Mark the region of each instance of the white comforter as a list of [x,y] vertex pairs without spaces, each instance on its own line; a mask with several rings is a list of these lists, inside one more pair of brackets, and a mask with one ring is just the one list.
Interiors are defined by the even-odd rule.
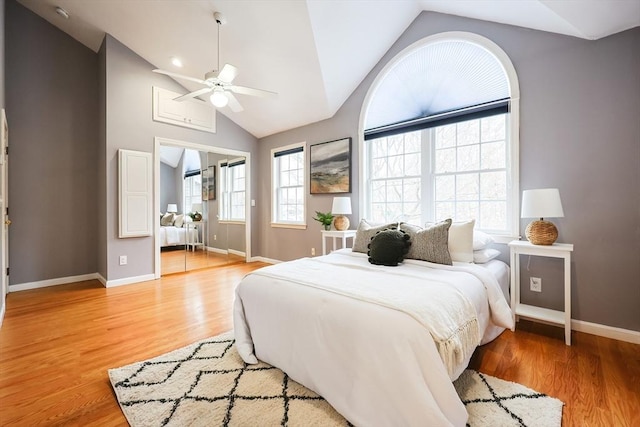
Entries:
[[[188,242],[197,242],[197,233],[198,231],[194,228],[187,228],[171,226],[161,226],[160,229],[160,243],[161,247],[181,245],[184,245]],[[187,229],[189,233],[189,235],[187,239]]]
[[[338,284],[366,279],[366,288],[400,287],[401,282],[415,283],[415,277],[424,277],[424,287],[441,287],[444,282],[458,291],[475,309],[478,328],[476,343],[495,325],[511,328],[511,312],[496,281],[486,269],[472,265],[446,267],[419,261],[407,261],[400,267],[373,266],[367,262],[366,255],[344,250],[326,256],[298,262],[312,268],[306,272],[296,271],[296,262],[275,265],[248,275],[237,288],[234,319],[238,352],[247,363],[255,363],[257,358],[282,369],[293,379],[319,393],[347,419],[358,426],[383,425],[406,425],[461,426],[466,423],[467,413],[450,382],[464,370],[471,355],[466,353],[448,372],[428,327],[413,313],[378,300],[369,294],[362,299],[356,298],[354,289],[342,290]],[[327,289],[321,289],[319,285],[331,277],[336,277]],[[428,298],[417,293],[412,295],[413,299]]]

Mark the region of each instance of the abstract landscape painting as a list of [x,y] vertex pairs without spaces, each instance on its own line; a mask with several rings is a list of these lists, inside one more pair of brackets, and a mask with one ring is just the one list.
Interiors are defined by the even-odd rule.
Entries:
[[351,138],[345,138],[339,140],[331,141],[310,146],[310,190],[311,194],[341,193],[351,193]]

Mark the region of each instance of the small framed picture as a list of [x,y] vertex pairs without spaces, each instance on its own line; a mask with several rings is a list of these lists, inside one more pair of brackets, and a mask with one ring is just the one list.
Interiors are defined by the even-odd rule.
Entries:
[[316,144],[310,146],[310,194],[316,194],[341,193],[351,193],[351,137],[337,140]]

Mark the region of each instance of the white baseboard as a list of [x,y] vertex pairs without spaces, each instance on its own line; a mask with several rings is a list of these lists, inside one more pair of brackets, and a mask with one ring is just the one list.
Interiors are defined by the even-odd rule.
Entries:
[[6,309],[5,311],[6,303],[6,299],[5,297],[5,301],[3,305],[0,309],[0,329],[2,326],[5,315]]
[[143,275],[139,276],[129,277],[121,279],[111,280],[106,281],[105,287],[109,288],[119,286],[131,284],[148,281],[156,280],[155,275],[153,274]]
[[274,259],[258,256],[253,256],[255,257],[251,257],[250,261],[253,262],[262,262],[272,264],[277,264],[282,262],[282,261]]
[[229,249],[228,252],[230,254],[239,256],[244,257],[246,257],[246,253],[244,252],[232,249]]
[[586,333],[636,344],[640,344],[640,332],[604,325],[578,320],[572,319],[571,324],[572,331],[573,330]]
[[229,250],[212,247],[206,246],[207,251],[222,254],[228,254],[228,251]]
[[51,279],[44,280],[11,285],[8,286],[9,292],[13,292],[54,286],[83,281],[92,280],[99,280],[103,277],[97,273],[88,274]]

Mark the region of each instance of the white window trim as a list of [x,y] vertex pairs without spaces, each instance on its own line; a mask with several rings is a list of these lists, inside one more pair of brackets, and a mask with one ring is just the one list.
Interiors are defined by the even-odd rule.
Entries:
[[[507,123],[510,142],[507,146],[508,191],[513,202],[510,207],[511,230],[507,235],[492,234],[496,242],[505,244],[519,237],[520,222],[519,217],[520,201],[519,180],[519,105],[520,97],[518,76],[508,55],[494,42],[484,37],[474,33],[453,31],[441,33],[426,37],[408,46],[387,62],[371,84],[363,101],[360,115],[358,136],[359,160],[359,206],[365,208],[368,204],[365,179],[368,175],[368,165],[364,135],[366,119],[369,106],[376,91],[386,76],[402,59],[429,44],[444,41],[464,41],[473,43],[485,49],[495,57],[501,64],[508,79],[510,99],[510,105]],[[366,209],[361,209],[361,217]]]
[[[286,146],[282,146],[271,149],[270,154],[271,187],[271,195],[270,224],[272,228],[306,229],[307,225],[306,221],[307,217],[307,207],[308,181],[307,177],[309,172],[307,162],[307,153],[306,142],[302,142],[291,144]],[[302,146],[303,152],[304,175],[303,178],[303,189],[304,193],[303,200],[303,221],[299,223],[279,221],[275,221],[276,213],[275,179],[273,161],[275,152],[279,152],[298,148]]]

